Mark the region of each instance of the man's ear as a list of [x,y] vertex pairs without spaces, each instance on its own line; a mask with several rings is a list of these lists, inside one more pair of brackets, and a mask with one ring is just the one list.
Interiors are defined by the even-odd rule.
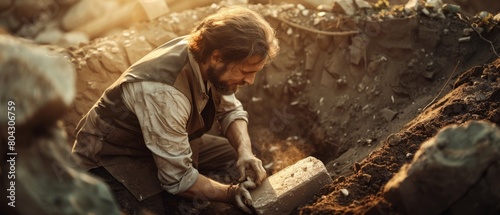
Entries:
[[221,53],[217,50],[214,50],[210,56],[210,62],[214,65],[221,63],[222,63],[222,57]]

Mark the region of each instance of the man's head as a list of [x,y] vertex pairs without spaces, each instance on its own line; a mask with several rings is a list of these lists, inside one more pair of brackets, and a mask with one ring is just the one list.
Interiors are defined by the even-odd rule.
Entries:
[[257,13],[243,7],[233,7],[222,9],[215,14],[207,17],[194,29],[189,38],[189,48],[198,63],[208,66],[207,73],[207,78],[214,86],[217,91],[222,94],[230,94],[236,92],[239,85],[252,84],[255,78],[255,74],[259,71],[271,60],[276,56],[279,49],[278,42],[275,36],[274,29]]

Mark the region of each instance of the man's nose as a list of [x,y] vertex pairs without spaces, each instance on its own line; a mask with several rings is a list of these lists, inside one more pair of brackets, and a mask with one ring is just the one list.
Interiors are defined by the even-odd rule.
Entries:
[[243,80],[246,84],[251,85],[254,83],[256,75],[255,73],[251,73],[251,74],[246,75]]

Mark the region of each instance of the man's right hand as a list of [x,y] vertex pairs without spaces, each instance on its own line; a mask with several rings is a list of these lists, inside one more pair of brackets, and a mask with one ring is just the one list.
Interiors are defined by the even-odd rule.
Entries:
[[233,192],[235,204],[242,210],[248,213],[252,213],[251,209],[248,207],[253,207],[253,203],[252,198],[248,190],[255,189],[257,185],[253,182],[249,180],[246,181],[242,182],[237,185],[236,188],[231,187],[228,189],[236,189]]

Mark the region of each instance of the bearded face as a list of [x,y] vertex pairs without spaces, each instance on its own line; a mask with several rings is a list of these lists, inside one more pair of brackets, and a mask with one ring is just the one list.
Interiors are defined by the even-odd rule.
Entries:
[[227,70],[227,65],[225,65],[219,68],[215,68],[215,66],[210,65],[207,71],[208,75],[208,81],[210,81],[217,92],[223,95],[228,95],[236,93],[238,89],[238,85],[244,85],[245,83],[246,82],[242,82],[237,84],[231,84],[227,81],[222,80],[223,77],[225,73],[230,72],[228,71]]
[[207,71],[207,77],[208,81],[210,81],[217,92],[223,95],[228,95],[236,93],[239,87],[247,84],[249,85],[253,84],[257,72],[261,70],[264,66],[268,60],[256,55],[242,62],[224,63],[221,61],[213,61],[213,63],[208,66]]

